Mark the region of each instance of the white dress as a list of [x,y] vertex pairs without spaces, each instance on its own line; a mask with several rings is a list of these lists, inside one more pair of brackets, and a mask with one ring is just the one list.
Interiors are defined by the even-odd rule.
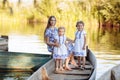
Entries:
[[60,47],[54,47],[53,54],[53,58],[56,59],[66,59],[68,56],[67,47],[65,45],[66,37],[64,36],[56,36],[55,38],[60,45]]
[[74,55],[77,56],[86,56],[86,49],[84,50],[82,49],[84,45],[84,36],[86,36],[86,32],[83,30],[81,31],[77,31],[75,35],[76,38],[74,46]]

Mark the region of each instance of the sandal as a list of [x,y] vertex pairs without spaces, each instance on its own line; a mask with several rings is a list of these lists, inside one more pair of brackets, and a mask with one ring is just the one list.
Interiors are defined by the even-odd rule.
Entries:
[[84,69],[86,68],[81,66],[80,69],[82,70],[86,70]]

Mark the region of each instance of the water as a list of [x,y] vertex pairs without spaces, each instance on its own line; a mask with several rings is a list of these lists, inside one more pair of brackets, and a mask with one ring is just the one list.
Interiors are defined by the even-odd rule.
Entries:
[[[28,72],[10,72],[8,73],[3,73],[1,74],[0,72],[0,80],[27,80],[27,78],[32,74]],[[5,77],[2,77],[3,76]]]
[[[43,54],[43,53],[46,54],[51,54],[47,51],[46,47],[48,47],[43,43],[44,42],[40,40],[38,35],[25,35],[15,34],[11,34],[10,36],[9,34],[9,38],[8,47],[9,47],[8,51],[13,52],[24,52],[28,53]],[[13,72],[7,73],[3,72],[2,74],[0,71],[0,80],[27,80],[27,78],[33,73],[27,72]],[[2,77],[3,76],[5,77]]]
[[[9,48],[9,51],[18,52],[35,53],[40,54],[44,53],[45,54],[51,54],[47,51],[47,47],[43,40],[43,35],[45,27],[46,26],[42,24],[43,25],[28,25],[16,26],[18,27],[11,25],[13,26],[5,27],[0,27],[0,30],[1,34],[7,34],[9,36],[9,40],[8,44]],[[92,49],[91,44],[90,47],[93,52],[97,58],[97,79],[104,73],[108,70],[120,63],[120,51],[118,50],[111,50],[111,51],[107,49],[107,51],[97,50]],[[16,80],[20,80],[24,80],[28,78],[30,74],[28,72],[27,75],[22,75],[18,78],[17,78],[16,77],[16,75],[12,76],[8,76],[4,77],[4,79],[2,80],[15,80],[15,77],[16,78]],[[68,34],[70,34],[69,31],[68,31],[67,35],[71,38],[71,35],[69,35]],[[67,28],[71,31],[72,28],[68,28],[70,27]],[[74,33],[74,31],[71,33],[71,34]],[[95,45],[94,43],[92,46]],[[22,79],[19,79],[20,78]]]
[[[51,54],[47,51],[47,47],[46,44],[42,41],[40,40],[38,35],[9,35],[9,51],[19,52],[34,53],[40,54],[42,53],[47,54]],[[113,53],[109,52],[97,52],[93,50],[93,53],[95,53],[95,55],[97,58],[97,79],[104,73],[110,69],[114,66],[115,66],[120,63],[120,55],[118,54],[113,54],[115,51]],[[6,80],[8,80],[7,78]],[[13,44],[14,43],[16,44]]]
[[8,41],[9,44],[8,45],[9,49],[7,50],[14,52],[21,52],[32,53],[43,54],[41,53],[49,54],[49,53],[46,48],[47,46],[43,43],[44,42],[40,40],[38,35],[17,35],[13,34],[15,35],[9,35],[9,43]]

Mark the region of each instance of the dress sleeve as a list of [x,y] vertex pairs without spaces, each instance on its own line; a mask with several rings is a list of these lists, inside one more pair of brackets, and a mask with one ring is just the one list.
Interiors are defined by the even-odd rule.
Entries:
[[86,31],[83,31],[83,35],[86,36]]
[[58,43],[58,36],[54,36],[54,38]]
[[47,37],[50,37],[50,32],[48,28],[45,33],[46,38]]
[[66,36],[64,35],[65,42],[67,40]]
[[74,34],[76,38],[77,32],[77,31],[74,33]]

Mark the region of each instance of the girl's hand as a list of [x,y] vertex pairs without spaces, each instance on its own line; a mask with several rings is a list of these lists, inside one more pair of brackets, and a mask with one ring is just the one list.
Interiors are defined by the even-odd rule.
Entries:
[[85,50],[85,46],[84,45],[82,49]]

